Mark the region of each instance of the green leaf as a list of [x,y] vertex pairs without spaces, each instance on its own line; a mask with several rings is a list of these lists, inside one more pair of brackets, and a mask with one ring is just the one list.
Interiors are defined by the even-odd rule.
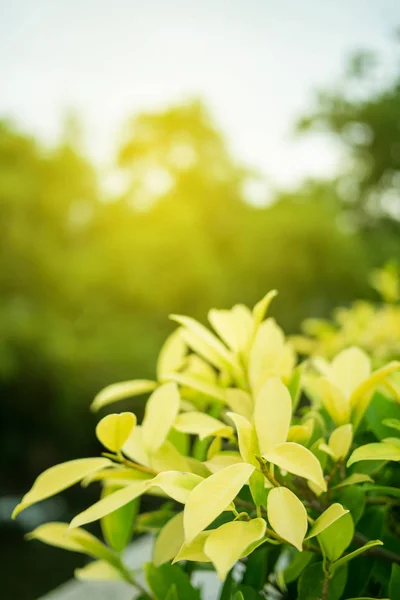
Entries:
[[354,523],[357,523],[361,517],[364,511],[365,507],[365,496],[366,494],[363,488],[352,486],[351,487],[347,487],[341,490],[339,498],[341,502],[346,509],[350,510]]
[[350,513],[346,513],[318,535],[318,540],[323,551],[329,560],[336,561],[342,554],[351,542],[354,534],[354,527],[352,518]]
[[255,505],[265,507],[267,499],[268,491],[265,487],[265,477],[259,470],[254,471],[249,480],[249,486],[252,497]]
[[225,580],[223,585],[219,596],[219,600],[231,600],[233,588],[232,569],[228,574]]
[[166,600],[179,600],[177,589],[175,584],[173,584],[170,589],[167,595]]
[[233,597],[233,600],[245,600],[245,596],[244,598],[242,591],[237,591]]
[[400,431],[400,419],[384,419],[382,422],[383,424],[390,428],[395,429]]
[[[133,529],[134,521],[139,510],[140,499],[138,497],[115,511],[107,515],[101,519],[101,527],[104,538],[108,544],[118,552],[122,552],[126,547],[130,541],[133,534]],[[106,486],[103,490],[101,497],[106,497],[118,490],[121,486]]]
[[374,485],[366,485],[362,488],[367,492],[373,492],[379,495],[383,495],[395,497],[400,498],[400,488],[396,488],[388,486]]
[[215,384],[207,381],[199,377],[184,373],[176,373],[169,376],[169,380],[173,381],[181,385],[197,391],[206,396],[226,403],[226,390]]
[[287,585],[298,579],[301,574],[308,564],[313,560],[315,556],[314,552],[305,551],[301,552],[296,551],[294,556],[290,563],[284,570],[282,574],[284,582]]
[[379,540],[371,540],[362,547],[344,556],[332,564],[331,567],[332,572],[337,568],[343,565],[354,558],[363,553],[374,547],[379,545],[383,545],[383,542]]
[[91,410],[95,412],[101,408],[116,401],[135,396],[151,392],[157,387],[157,383],[149,380],[131,380],[109,385],[97,394],[91,406]]
[[157,600],[166,600],[171,587],[175,585],[178,598],[186,600],[201,600],[199,590],[193,587],[188,576],[176,565],[172,565],[166,564],[156,567],[151,563],[147,563],[144,567],[146,580],[149,587]]
[[96,471],[113,464],[108,458],[87,458],[69,461],[55,466],[48,469],[38,476],[29,492],[23,497],[21,501],[15,508],[12,514],[13,519],[22,511],[33,504],[48,498],[79,482]]
[[348,467],[357,462],[373,460],[400,461],[400,447],[389,443],[381,442],[379,443],[373,443],[361,446],[354,451],[347,462]]
[[298,584],[298,600],[319,600],[323,597],[326,600],[339,600],[343,593],[347,579],[347,564],[338,570],[328,582],[328,590],[327,594],[323,596],[324,583],[325,577],[321,561],[317,563],[313,563],[307,566],[301,575]]
[[390,425],[384,422],[385,420],[396,421],[400,419],[400,406],[384,395],[378,392],[373,397],[365,415],[369,428],[379,440],[381,440],[393,434],[393,430]]
[[[261,590],[264,584],[270,570],[269,559],[271,552],[271,548],[265,545],[260,547],[249,555],[246,562],[246,569],[244,573],[242,583],[249,589]],[[245,595],[246,600],[247,600],[247,595]]]
[[391,574],[389,586],[389,590],[390,600],[400,600],[400,565],[393,564]]

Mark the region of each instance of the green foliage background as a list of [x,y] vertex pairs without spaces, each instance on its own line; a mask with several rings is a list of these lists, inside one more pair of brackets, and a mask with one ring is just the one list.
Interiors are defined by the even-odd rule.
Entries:
[[[247,201],[247,184],[257,175],[232,156],[218,128],[201,102],[193,101],[158,112],[138,115],[128,122],[114,162],[125,183],[119,195],[107,192],[99,175],[82,151],[76,124],[70,121],[57,144],[50,148],[6,120],[0,123],[0,375],[1,410],[0,431],[1,471],[0,496],[20,495],[40,471],[57,462],[98,452],[97,441],[86,436],[95,423],[87,408],[96,391],[110,382],[139,377],[152,377],[156,354],[169,330],[166,315],[174,311],[204,320],[208,306],[227,307],[239,301],[252,306],[268,289],[278,288],[282,297],[272,313],[289,334],[298,331],[303,318],[328,316],[334,306],[360,298],[375,298],[367,283],[370,270],[389,259],[400,259],[399,228],[400,150],[399,91],[400,73],[384,88],[370,89],[376,61],[368,54],[354,56],[341,83],[316,97],[316,105],[299,124],[299,131],[321,126],[340,140],[348,160],[341,176],[331,181],[308,181],[294,192],[277,191],[269,206],[256,207]],[[72,572],[70,564],[59,565],[53,580],[42,581],[43,561],[33,559],[31,546],[22,544],[21,530],[0,524],[9,548],[2,565],[2,577],[6,587],[16,580],[12,565],[17,550],[28,567],[27,580],[15,597],[32,600]],[[70,505],[51,508],[64,518],[80,503],[79,494],[70,493]],[[56,551],[43,547],[41,556],[59,560]],[[368,90],[365,94],[351,94],[354,86]]]

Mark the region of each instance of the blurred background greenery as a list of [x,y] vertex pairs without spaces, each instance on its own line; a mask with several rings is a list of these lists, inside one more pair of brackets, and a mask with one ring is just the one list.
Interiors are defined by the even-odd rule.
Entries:
[[[311,174],[305,169],[290,186],[271,184],[260,166],[240,157],[240,142],[234,153],[198,82],[199,97],[166,98],[161,107],[145,106],[125,121],[108,169],[104,170],[88,147],[84,116],[73,110],[65,112],[61,132],[50,141],[39,129],[32,134],[17,106],[4,109],[0,127],[0,432],[1,471],[0,486],[0,570],[5,599],[33,600],[69,577],[81,559],[51,548],[23,542],[23,533],[46,519],[66,520],[96,492],[73,490],[60,499],[30,509],[18,523],[9,523],[11,509],[39,472],[53,464],[76,457],[93,455],[99,451],[93,428],[96,418],[87,410],[94,395],[102,386],[122,379],[154,377],[155,358],[165,336],[173,329],[168,313],[187,313],[204,321],[208,307],[228,307],[237,301],[253,305],[268,289],[277,288],[280,294],[271,311],[288,333],[297,333],[305,317],[327,317],[336,305],[347,305],[357,298],[379,299],[368,283],[369,272],[389,260],[400,260],[400,74],[398,47],[393,40],[389,63],[374,50],[358,51],[342,60],[342,73],[315,95],[292,118],[293,143],[310,138],[309,155],[317,155],[322,142],[312,142],[315,133],[341,157],[334,170]],[[9,23],[22,23],[28,3],[16,2],[18,9]],[[268,88],[261,100],[268,110],[267,96],[281,92]],[[256,0],[251,3],[267,20],[269,15]],[[0,4],[6,28],[9,2]],[[235,2],[235,10],[246,12],[247,3]],[[4,70],[9,83],[20,74]],[[112,31],[107,42],[117,39],[119,31]],[[234,60],[226,65],[234,78]],[[46,88],[42,87],[39,95],[45,104]],[[17,575],[23,563],[24,580]],[[207,19],[214,21],[211,4]],[[211,67],[205,54],[203,68]],[[3,55],[0,68],[9,60]],[[162,55],[151,58],[162,63]]]

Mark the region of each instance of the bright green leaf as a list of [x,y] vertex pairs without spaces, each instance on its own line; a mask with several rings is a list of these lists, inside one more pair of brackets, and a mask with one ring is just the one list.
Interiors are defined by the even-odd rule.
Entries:
[[338,503],[335,503],[330,506],[317,518],[312,527],[306,539],[309,539],[319,534],[331,525],[338,519],[350,511],[344,509],[342,505]]
[[103,407],[116,401],[151,392],[157,387],[157,383],[150,380],[131,380],[109,385],[97,394],[91,406],[91,411],[96,411]]
[[393,444],[382,442],[378,443],[373,443],[358,447],[351,455],[347,463],[348,467],[357,462],[372,460],[377,460],[400,461],[400,447]]

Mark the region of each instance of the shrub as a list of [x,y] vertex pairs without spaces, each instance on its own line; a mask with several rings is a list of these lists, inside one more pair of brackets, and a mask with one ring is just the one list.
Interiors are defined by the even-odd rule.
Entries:
[[[220,599],[297,598],[304,600],[394,596],[400,585],[400,547],[396,514],[400,491],[396,485],[397,463],[400,459],[400,400],[390,377],[400,366],[395,360],[373,371],[368,353],[353,345],[339,352],[330,363],[319,356],[299,363],[292,345],[272,318],[264,318],[275,292],[271,292],[251,310],[240,304],[229,310],[210,310],[209,320],[216,334],[189,317],[172,316],[179,326],[162,347],[157,366],[157,381],[135,380],[111,385],[98,394],[91,407],[96,411],[130,396],[150,393],[141,426],[133,413],[108,414],[99,421],[95,433],[105,449],[101,457],[74,460],[51,468],[40,475],[14,511],[14,517],[24,509],[77,483],[102,482],[101,499],[78,515],[69,523],[46,523],[27,536],[69,550],[85,553],[96,559],[75,573],[81,579],[122,579],[138,589],[141,599],[178,600],[200,599],[200,591],[191,584],[191,574],[198,569],[214,569],[223,583]],[[138,583],[121,556],[135,532],[157,531],[152,562],[145,565],[146,590]],[[146,493],[158,497],[160,505],[152,512],[138,515],[138,499]],[[105,543],[81,527],[100,519]]]

